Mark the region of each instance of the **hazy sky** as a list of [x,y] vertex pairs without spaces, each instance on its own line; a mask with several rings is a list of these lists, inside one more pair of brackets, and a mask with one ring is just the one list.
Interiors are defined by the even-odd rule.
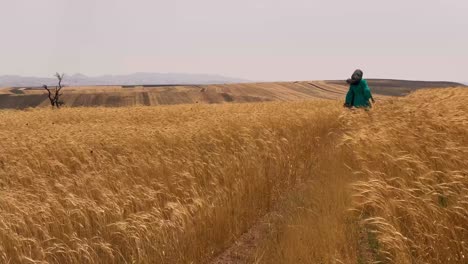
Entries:
[[49,76],[56,71],[72,74],[78,72],[90,75],[131,73],[136,72],[175,72],[220,74],[228,76],[259,80],[345,79],[357,68],[363,68],[366,77],[468,81],[468,0],[462,0],[272,0],[3,0],[0,4],[0,75],[8,74]]

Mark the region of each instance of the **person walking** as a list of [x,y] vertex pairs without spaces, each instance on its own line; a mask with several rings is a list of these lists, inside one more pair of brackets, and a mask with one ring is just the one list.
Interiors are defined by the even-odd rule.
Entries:
[[372,104],[369,102],[376,103],[373,97],[370,89],[367,82],[363,77],[363,71],[358,69],[353,73],[351,78],[346,80],[349,85],[350,84],[349,90],[347,94],[344,106],[350,108],[354,107],[359,108],[365,108],[367,109],[372,107]]

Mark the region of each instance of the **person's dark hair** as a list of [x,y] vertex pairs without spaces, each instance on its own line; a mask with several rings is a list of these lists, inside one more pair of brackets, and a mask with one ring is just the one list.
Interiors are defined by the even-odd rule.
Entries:
[[350,79],[347,79],[347,83],[352,84],[359,84],[363,77],[363,71],[359,69],[355,70]]

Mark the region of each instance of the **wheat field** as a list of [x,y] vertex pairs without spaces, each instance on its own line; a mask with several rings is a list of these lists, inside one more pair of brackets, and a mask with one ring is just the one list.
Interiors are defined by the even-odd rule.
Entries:
[[267,213],[273,211],[279,216],[271,232],[256,248],[256,253],[245,261],[255,263],[467,263],[468,249],[468,90],[461,88],[418,91],[404,98],[384,100],[371,111],[344,110],[339,101],[319,100],[246,104],[192,105],[152,107],[35,109],[23,111],[0,110],[0,263],[207,263],[228,248]]
[[[354,207],[361,217],[363,226],[368,234],[368,239],[375,252],[376,261],[395,263],[468,263],[468,94],[466,89],[453,89],[449,90],[418,91],[402,100],[392,101],[385,105],[386,109],[381,108],[364,121],[363,127],[354,134],[348,134],[344,144],[353,148],[355,157],[360,160],[357,172],[362,173],[363,180],[354,183]],[[358,118],[350,120],[355,123]]]
[[293,187],[298,179],[309,176],[314,157],[313,147],[333,129],[338,127],[338,106],[327,101],[309,102],[226,105],[220,106],[194,106],[62,109],[57,111],[42,109],[20,112],[10,111],[1,112],[0,145],[1,174],[0,227],[0,261],[8,263],[24,263],[38,261],[55,263],[203,263],[228,245],[270,207],[279,193]]
[[314,171],[314,180],[303,193],[292,195],[286,199],[288,209],[278,229],[257,253],[257,263],[430,263],[468,263],[468,90],[464,88],[446,90],[438,89],[415,92],[405,98],[391,99],[380,103],[371,111],[347,111],[340,115],[343,133],[333,146],[326,148]]

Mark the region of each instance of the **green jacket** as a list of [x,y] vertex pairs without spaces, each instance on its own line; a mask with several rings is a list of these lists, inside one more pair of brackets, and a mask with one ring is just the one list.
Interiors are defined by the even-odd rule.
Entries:
[[351,84],[348,92],[346,96],[346,100],[345,104],[350,107],[354,106],[355,107],[369,107],[371,106],[369,100],[372,99],[372,95],[369,87],[366,80],[362,79],[358,84]]

